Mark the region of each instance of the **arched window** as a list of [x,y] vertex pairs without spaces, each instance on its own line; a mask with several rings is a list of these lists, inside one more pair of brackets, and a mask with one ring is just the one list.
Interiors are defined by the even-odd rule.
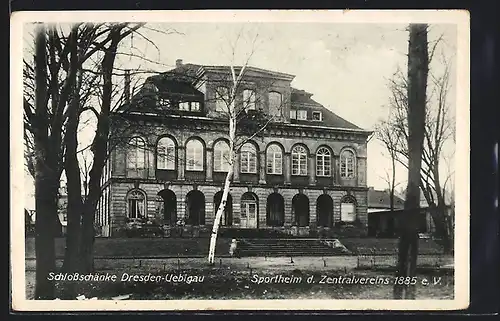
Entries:
[[224,141],[218,141],[214,146],[214,171],[221,172],[227,172],[229,169],[229,145]]
[[204,150],[203,145],[201,141],[197,139],[190,139],[186,145],[186,170],[191,171],[203,171],[204,167]]
[[142,170],[145,168],[146,158],[146,152],[145,154],[146,145],[143,139],[139,137],[133,137],[129,142],[127,153],[127,167],[129,170],[136,171]]
[[128,211],[128,218],[141,218],[146,217],[145,206],[145,197],[144,193],[139,190],[133,190],[128,193],[127,197]]
[[175,143],[171,138],[167,137],[163,137],[158,141],[157,148],[157,169],[168,170],[174,170],[176,162],[175,163],[176,158]]
[[355,221],[357,216],[356,213],[356,201],[353,196],[347,195],[349,196],[344,196],[341,201],[341,221],[346,222],[353,222]]
[[270,174],[274,174],[281,175],[282,173],[282,149],[276,144],[270,144],[267,149],[266,155],[267,161],[267,173]]
[[300,145],[296,145],[292,150],[292,175],[307,175],[307,164],[308,156],[307,149]]
[[322,148],[319,148],[316,154],[316,175],[319,176],[327,176],[325,177],[331,176],[331,154],[330,150],[324,147],[320,147]]
[[353,151],[349,150],[343,150],[340,156],[340,173],[341,177],[346,178],[354,178],[355,176],[355,156]]
[[228,107],[230,103],[229,91],[228,87],[220,86],[216,88],[215,98],[216,96],[216,111],[221,112],[226,112],[228,111]]
[[243,92],[243,108],[246,110],[255,110],[256,108],[256,95],[254,90],[249,89],[245,89]]
[[253,144],[249,143],[245,143],[241,148],[240,153],[240,172],[243,173],[257,173],[257,152],[256,148]]
[[269,100],[269,115],[272,116],[278,117],[282,115],[282,96],[279,92],[275,92],[271,91],[268,96]]

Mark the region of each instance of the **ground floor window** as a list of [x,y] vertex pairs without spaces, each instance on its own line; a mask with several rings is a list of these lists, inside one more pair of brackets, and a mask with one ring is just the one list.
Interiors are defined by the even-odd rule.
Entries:
[[253,193],[247,192],[242,195],[241,202],[240,223],[242,227],[255,228],[258,226],[258,203],[257,196]]
[[307,196],[303,194],[296,194],[292,200],[292,207],[294,215],[294,223],[296,226],[303,227],[309,226],[309,200]]
[[266,217],[268,226],[284,226],[284,200],[282,196],[278,193],[274,193],[268,196],[267,202],[267,206]]
[[355,221],[357,217],[356,212],[356,200],[351,196],[345,196],[341,201],[341,221],[344,222],[353,222]]
[[146,216],[145,209],[145,196],[141,191],[137,190],[130,191],[127,197],[128,207],[128,217],[131,218],[142,218]]
[[[223,226],[231,226],[232,224],[233,219],[232,214],[232,198],[231,194],[228,194],[227,197],[226,205],[224,209],[224,214],[222,215],[220,224]],[[222,198],[223,191],[220,191],[215,194],[214,199],[214,219],[219,207],[221,202]]]
[[201,225],[205,225],[205,197],[203,193],[197,190],[194,190],[189,192],[186,196],[186,224],[196,226]]

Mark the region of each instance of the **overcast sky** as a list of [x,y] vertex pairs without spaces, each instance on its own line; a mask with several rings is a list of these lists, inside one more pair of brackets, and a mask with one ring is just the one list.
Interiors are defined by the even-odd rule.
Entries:
[[[263,23],[259,24],[219,23],[180,23],[162,24],[150,24],[122,46],[121,51],[146,58],[154,63],[122,54],[117,64],[124,67],[163,71],[174,67],[176,59],[183,59],[184,63],[215,65],[228,65],[232,59],[230,45],[240,31],[242,35],[236,47],[235,63],[240,64],[247,58],[251,48],[255,48],[249,65],[296,75],[291,86],[311,92],[314,99],[345,119],[365,129],[373,129],[378,120],[386,118],[389,95],[387,81],[399,67],[406,71],[408,36],[405,24],[346,24],[324,23]],[[456,25],[430,25],[429,41],[434,41],[442,35],[442,40],[437,48],[438,55],[431,65],[431,71],[438,73],[442,70],[440,63],[441,54],[447,57],[455,67],[457,34]],[[384,148],[373,138],[368,145],[368,185],[380,189],[387,189],[387,183],[381,178],[390,167],[389,159],[383,155]],[[26,179],[27,208],[34,208],[31,196],[33,190],[31,180]],[[452,68],[451,87],[449,101],[454,107],[455,99],[455,72]],[[406,181],[406,174],[400,167],[397,172],[399,181]],[[29,45],[29,35],[25,32],[25,43]],[[258,33],[256,45],[252,47],[252,41]]]

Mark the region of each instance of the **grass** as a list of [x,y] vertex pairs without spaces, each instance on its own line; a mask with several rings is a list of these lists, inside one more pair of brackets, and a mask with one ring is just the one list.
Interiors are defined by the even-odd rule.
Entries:
[[[109,256],[122,257],[152,257],[159,256],[166,257],[189,256],[206,256],[209,248],[209,239],[203,238],[96,238],[94,246],[94,252],[96,257],[104,257]],[[216,248],[216,255],[228,255],[230,243],[231,239],[223,238],[218,238]],[[25,258],[35,258],[35,245],[34,238],[26,238],[25,243]],[[60,258],[64,257],[65,243],[65,238],[56,238],[55,243],[56,257]]]
[[[206,256],[208,252],[209,242],[209,238],[96,238],[95,242],[94,251],[96,257],[104,257],[109,256],[122,257],[167,257],[188,256],[195,257]],[[397,253],[397,239],[353,238],[347,238],[340,241],[351,251],[357,255],[388,255]],[[419,254],[442,254],[442,250],[432,241],[430,240],[420,239]],[[217,242],[216,251],[216,256],[224,256],[228,255],[231,238],[218,238]],[[35,245],[34,238],[26,238],[25,243],[26,258],[35,258]],[[56,257],[62,258],[64,256],[65,242],[65,238],[56,238],[55,243],[56,253]]]

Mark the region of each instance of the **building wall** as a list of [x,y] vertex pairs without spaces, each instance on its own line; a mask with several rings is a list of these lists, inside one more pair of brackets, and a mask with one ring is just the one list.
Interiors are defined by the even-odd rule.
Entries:
[[[309,227],[315,229],[317,225],[316,200],[322,194],[328,194],[333,199],[333,222],[340,222],[340,206],[342,198],[350,193],[355,197],[357,217],[363,225],[367,225],[366,191],[352,191],[345,189],[323,189],[311,187],[307,188],[283,187],[276,188],[270,187],[255,187],[238,185],[230,188],[233,206],[232,210],[233,222],[232,226],[236,228],[240,227],[241,203],[241,196],[247,192],[253,192],[258,198],[258,228],[271,228],[266,225],[266,217],[267,199],[269,195],[275,192],[279,193],[284,199],[284,226],[276,229],[288,229],[293,225],[294,219],[292,212],[292,200],[295,195],[301,193],[307,196],[309,200]],[[110,185],[110,191],[113,196],[110,200],[110,221],[112,234],[125,226],[127,215],[127,194],[132,190],[138,189],[144,193],[146,197],[147,216],[162,223],[163,213],[159,211],[158,203],[163,201],[157,194],[164,189],[169,189],[176,194],[177,219],[186,218],[186,194],[195,189],[203,193],[205,200],[205,226],[213,225],[216,209],[214,205],[214,197],[217,192],[222,190],[222,186],[195,184],[168,184],[141,182],[142,183],[120,180]]]

